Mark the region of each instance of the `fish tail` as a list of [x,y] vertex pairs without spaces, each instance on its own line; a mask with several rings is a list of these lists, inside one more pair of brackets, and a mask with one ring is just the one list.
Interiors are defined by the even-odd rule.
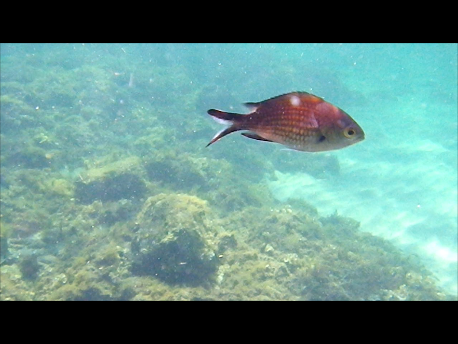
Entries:
[[244,129],[241,124],[243,115],[235,113],[224,112],[219,110],[211,109],[207,111],[209,115],[211,115],[214,120],[221,124],[228,126],[228,127],[217,133],[213,138],[207,145],[206,147],[214,143],[219,140],[223,137],[233,132]]

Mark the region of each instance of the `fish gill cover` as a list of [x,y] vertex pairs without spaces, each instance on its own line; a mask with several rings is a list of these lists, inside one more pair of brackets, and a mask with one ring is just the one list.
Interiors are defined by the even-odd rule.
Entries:
[[[456,44],[417,45],[237,44],[1,44],[1,199],[1,250],[1,300],[439,300],[456,299],[457,266],[456,255],[456,167],[457,143]],[[218,127],[205,112],[214,108],[244,114],[243,102],[256,102],[293,91],[313,93],[349,113],[364,130],[366,139],[360,144],[333,152],[311,153],[286,150],[280,145],[246,139],[232,134],[214,146],[204,148]]]

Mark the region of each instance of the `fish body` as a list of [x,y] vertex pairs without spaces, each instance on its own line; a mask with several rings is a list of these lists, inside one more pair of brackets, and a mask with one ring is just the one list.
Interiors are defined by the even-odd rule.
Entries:
[[209,142],[208,146],[219,140],[223,137],[235,131],[246,130],[242,135],[257,140],[278,143],[299,151],[316,152],[340,149],[364,140],[365,135],[362,129],[346,112],[316,96],[305,92],[293,92],[256,103],[244,103],[252,112],[246,115],[226,112],[213,109],[208,110],[208,114],[221,123],[229,126],[216,134],[214,138]]

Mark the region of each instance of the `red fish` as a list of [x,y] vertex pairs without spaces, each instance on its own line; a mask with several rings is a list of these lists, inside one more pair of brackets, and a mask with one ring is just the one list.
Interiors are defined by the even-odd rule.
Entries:
[[244,103],[253,111],[245,115],[212,109],[208,110],[208,114],[212,116],[216,121],[229,126],[221,131],[208,143],[207,147],[234,131],[247,130],[242,135],[252,139],[279,143],[296,150],[311,152],[327,151],[343,148],[364,140],[365,135],[361,127],[344,111],[318,97],[306,92],[294,92],[275,97],[258,103]]

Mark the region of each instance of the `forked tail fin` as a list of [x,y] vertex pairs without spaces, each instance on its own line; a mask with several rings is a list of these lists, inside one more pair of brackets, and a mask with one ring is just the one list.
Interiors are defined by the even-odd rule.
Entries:
[[220,111],[221,110],[210,109],[207,114],[211,115],[214,120],[221,124],[228,126],[228,127],[217,133],[213,138],[207,145],[206,147],[214,143],[219,140],[223,137],[233,132],[244,129],[240,125],[241,119],[243,115],[235,113],[231,113]]

